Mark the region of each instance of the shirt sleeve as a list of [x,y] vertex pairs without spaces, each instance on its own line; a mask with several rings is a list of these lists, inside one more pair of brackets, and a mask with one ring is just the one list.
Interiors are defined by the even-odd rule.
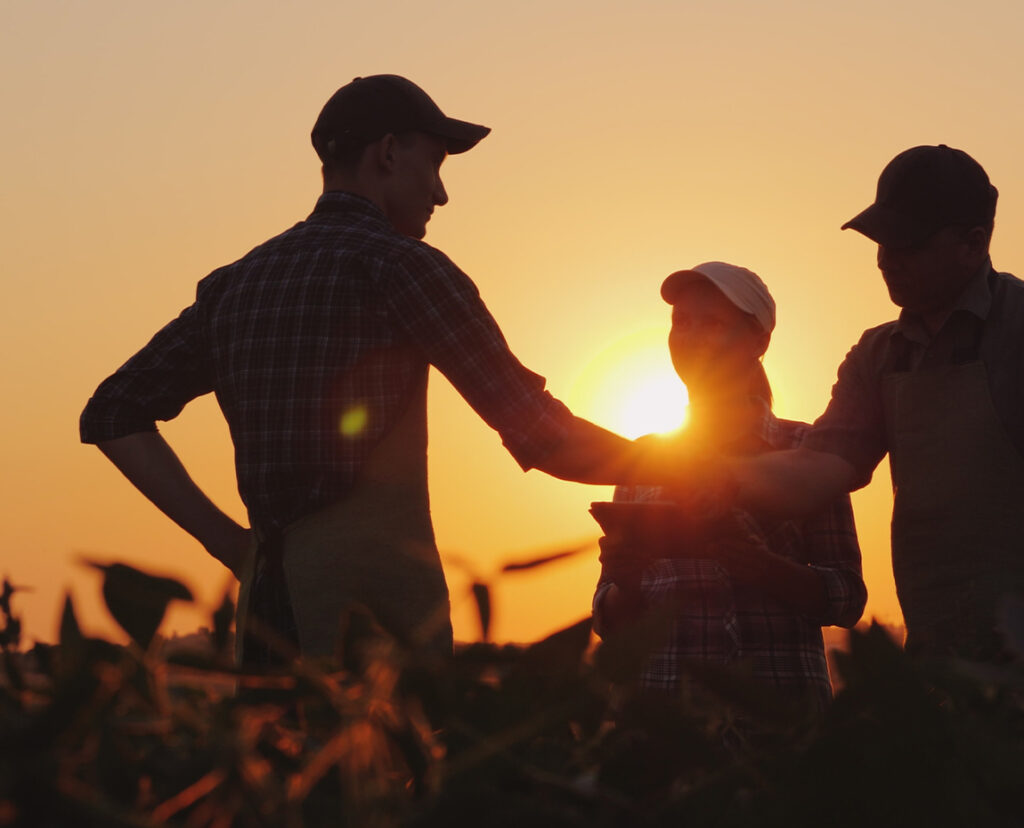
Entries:
[[845,494],[832,503],[828,509],[802,522],[801,528],[808,565],[819,573],[824,583],[827,596],[827,614],[818,620],[822,626],[852,627],[860,619],[866,603],[867,589],[863,580],[861,556],[850,498]]
[[148,344],[133,356],[112,375],[102,382],[86,405],[80,417],[80,436],[83,443],[97,443],[137,433],[156,430],[156,420],[172,420],[189,401],[212,390],[212,380],[199,346],[195,306],[190,306],[155,335]]
[[480,416],[499,433],[505,446],[524,470],[536,466],[566,438],[572,416],[568,409],[545,390],[545,379],[525,368],[511,352],[497,323],[484,304],[474,283],[439,250],[417,243],[383,271],[381,289],[395,320],[431,363],[439,369]]
[[840,456],[856,469],[858,475],[856,489],[868,484],[875,469],[887,451],[887,445],[881,389],[884,352],[890,335],[883,329],[874,329],[865,333],[858,344],[851,349],[840,366],[829,404],[826,409],[804,436],[802,445],[807,448]]

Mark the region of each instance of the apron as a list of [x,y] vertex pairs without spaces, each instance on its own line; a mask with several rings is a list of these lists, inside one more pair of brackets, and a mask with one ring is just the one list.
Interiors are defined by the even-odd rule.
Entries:
[[[356,604],[367,608],[384,628],[405,645],[448,655],[453,651],[449,596],[430,517],[427,483],[427,386],[428,366],[424,366],[407,409],[372,451],[351,491],[341,500],[286,527],[281,538],[281,566],[291,604],[299,646],[304,657],[335,656],[341,624],[345,611]],[[242,632],[249,603],[254,566],[248,566],[240,589],[238,629]]]
[[1000,659],[1002,652],[998,626],[1002,596],[1024,588],[1024,460],[1007,435],[992,402],[987,374],[974,346],[965,363],[889,374],[883,378],[883,397],[894,493],[892,529],[892,559],[897,592],[906,623],[906,651],[919,655],[954,655],[982,660]]

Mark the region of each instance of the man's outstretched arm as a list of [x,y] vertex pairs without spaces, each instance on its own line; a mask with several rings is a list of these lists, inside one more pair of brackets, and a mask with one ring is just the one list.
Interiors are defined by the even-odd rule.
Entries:
[[731,458],[724,461],[724,471],[735,502],[753,513],[785,519],[805,516],[822,510],[838,497],[863,485],[854,466],[838,455],[804,448]]
[[645,439],[631,441],[580,418],[573,419],[565,439],[534,467],[560,479],[600,485],[640,483],[665,486],[680,503],[693,505],[696,513],[716,514],[735,504],[754,513],[785,519],[805,516],[822,510],[834,500],[861,485],[854,466],[837,455],[804,448],[735,457],[675,450],[672,443]]
[[651,441],[632,441],[581,418],[573,416],[565,437],[559,445],[533,466],[539,470],[563,480],[599,485],[611,485],[637,483],[668,485],[677,485],[686,480],[684,466],[670,453]]
[[146,431],[96,443],[98,447],[135,487],[177,524],[203,545],[205,549],[238,576],[250,541],[251,531],[240,525],[216,506],[196,484],[169,445],[159,433]]

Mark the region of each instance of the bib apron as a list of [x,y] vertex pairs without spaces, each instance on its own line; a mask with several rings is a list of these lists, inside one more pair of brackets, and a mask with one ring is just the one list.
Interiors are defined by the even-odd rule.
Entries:
[[[449,595],[431,523],[427,482],[427,366],[423,367],[407,410],[372,451],[349,495],[285,528],[280,540],[280,567],[292,609],[299,647],[305,657],[329,656],[335,654],[341,619],[348,608],[356,604],[366,607],[384,628],[408,646],[450,654],[452,649]],[[250,566],[240,592],[239,630],[244,630],[254,567]]]
[[975,348],[966,362],[888,374],[883,380],[883,399],[894,491],[892,554],[895,582],[907,629],[906,650],[919,655],[955,655],[982,660],[999,659],[1002,651],[998,629],[1001,597],[1024,586],[1024,460],[1005,432],[992,402],[986,370]]

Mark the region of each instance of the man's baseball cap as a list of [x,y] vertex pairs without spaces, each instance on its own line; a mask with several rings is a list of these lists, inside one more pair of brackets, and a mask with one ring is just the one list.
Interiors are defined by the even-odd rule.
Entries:
[[366,145],[389,133],[416,131],[431,134],[446,139],[448,154],[462,153],[470,149],[490,132],[491,128],[447,117],[422,89],[404,77],[386,74],[356,78],[336,91],[323,107],[312,130],[311,137],[314,148],[323,162],[330,159],[338,147]]
[[677,271],[667,276],[661,287],[661,296],[668,303],[674,305],[679,299],[682,288],[696,281],[706,281],[711,283],[731,302],[740,310],[753,316],[765,332],[770,334],[775,327],[776,311],[775,302],[767,287],[757,274],[745,268],[723,262],[713,261],[700,264],[690,269]]
[[998,191],[990,182],[985,170],[966,152],[940,144],[936,146],[919,146],[903,151],[890,161],[879,177],[875,202],[848,222],[842,225],[842,229],[853,228],[883,246],[896,248],[917,245],[945,227],[961,225],[968,226],[986,225],[994,219]]

